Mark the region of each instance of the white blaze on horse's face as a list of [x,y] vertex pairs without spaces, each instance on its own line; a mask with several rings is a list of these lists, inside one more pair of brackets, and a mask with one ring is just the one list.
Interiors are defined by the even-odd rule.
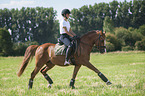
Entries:
[[[104,46],[106,46],[106,39],[104,41]],[[105,48],[105,54],[106,52],[106,47]]]
[[104,40],[105,52],[106,54],[106,35],[105,37],[106,32],[105,31],[103,32],[104,36],[105,40]]

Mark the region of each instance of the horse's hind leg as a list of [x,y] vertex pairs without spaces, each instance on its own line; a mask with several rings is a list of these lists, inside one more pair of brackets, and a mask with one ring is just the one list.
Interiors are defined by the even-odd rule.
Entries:
[[33,83],[33,79],[34,79],[36,75],[39,71],[41,67],[37,67],[37,65],[31,74],[31,77],[29,81],[28,88],[28,89],[32,89]]
[[[32,89],[33,83],[33,79],[34,79],[36,75],[42,67],[44,64],[37,63],[35,67],[35,68],[31,74],[31,77],[29,81],[28,88],[28,89]],[[40,66],[37,66],[38,65]]]
[[46,72],[55,66],[55,65],[50,62],[52,61],[49,61],[47,62],[45,67],[41,69],[41,72],[46,80],[47,80],[49,84],[48,86],[50,89],[53,83],[53,81],[52,80]]

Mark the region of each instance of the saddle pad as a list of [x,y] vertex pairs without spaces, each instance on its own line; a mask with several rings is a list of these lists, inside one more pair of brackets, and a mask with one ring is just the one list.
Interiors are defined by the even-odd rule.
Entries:
[[55,55],[66,55],[66,53],[67,47],[64,45],[60,45],[58,42],[55,46],[54,51],[55,51]]

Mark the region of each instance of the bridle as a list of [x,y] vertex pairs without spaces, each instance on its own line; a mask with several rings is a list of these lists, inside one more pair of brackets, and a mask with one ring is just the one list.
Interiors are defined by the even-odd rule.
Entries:
[[[105,38],[103,38],[103,37],[99,32],[99,37],[94,41],[93,45],[92,45],[82,42],[80,39],[79,42],[80,43],[84,44],[90,47],[93,47],[94,43],[95,45],[98,40],[99,40],[98,45],[97,43],[97,47],[101,53],[100,47],[101,48],[104,48],[102,49],[106,48],[106,45],[102,46],[100,46],[101,39],[104,40],[104,45],[105,43]],[[80,54],[81,54],[81,48],[79,46]],[[76,55],[79,57],[80,55]],[[80,45],[78,44],[77,44],[78,46]],[[77,48],[78,48],[78,47],[77,46]],[[105,50],[106,52],[106,49]],[[75,53],[76,53],[76,52],[75,51]]]
[[[99,32],[99,37],[95,40],[93,44],[96,44],[96,43],[99,39],[99,41],[97,45],[98,50],[99,49],[102,48],[106,48],[106,45],[102,46],[100,46],[101,39],[104,40],[105,43],[105,38],[103,38],[103,37]],[[85,43],[81,41],[79,42],[82,43],[88,46],[92,47],[92,45]]]
[[[100,50],[100,48],[106,48],[106,45],[103,46],[100,46],[101,43],[100,43],[101,41],[104,40],[104,43],[105,43],[105,38],[99,33],[99,37],[95,40],[94,44],[96,44],[97,41],[98,41],[97,47]],[[103,39],[101,40],[101,39]],[[99,41],[98,40],[99,40]]]

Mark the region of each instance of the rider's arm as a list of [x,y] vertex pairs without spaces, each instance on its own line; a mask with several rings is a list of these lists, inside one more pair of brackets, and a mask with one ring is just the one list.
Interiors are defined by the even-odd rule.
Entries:
[[71,27],[69,31],[73,36],[77,36],[76,35],[72,30]]
[[63,27],[63,28],[66,33],[67,34],[72,37],[74,36],[72,33],[68,32],[66,27]]

